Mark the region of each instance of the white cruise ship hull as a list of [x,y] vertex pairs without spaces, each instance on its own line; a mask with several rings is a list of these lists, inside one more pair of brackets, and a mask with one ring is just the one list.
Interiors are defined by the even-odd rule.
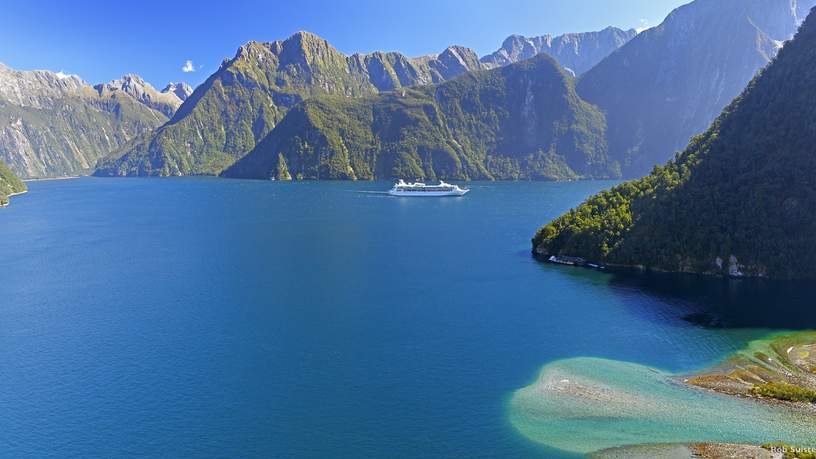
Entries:
[[469,190],[465,190],[439,191],[410,191],[394,190],[390,190],[388,193],[393,196],[416,197],[432,197],[455,196],[462,196],[466,194]]

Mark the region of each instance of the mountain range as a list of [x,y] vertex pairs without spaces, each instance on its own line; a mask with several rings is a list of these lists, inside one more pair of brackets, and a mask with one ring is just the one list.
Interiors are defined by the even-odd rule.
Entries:
[[526,37],[518,35],[512,35],[505,40],[499,50],[480,59],[485,68],[493,68],[517,62],[531,58],[540,53],[544,53],[550,55],[566,69],[576,75],[580,75],[592,68],[602,60],[635,37],[637,33],[634,29],[624,30],[613,27],[608,27],[600,31],[583,33],[569,33],[554,37],[550,35],[534,37]]
[[[385,99],[374,96],[384,91],[402,91],[409,86],[438,85],[444,81],[531,56],[541,50],[563,60],[558,63],[584,69],[565,59],[578,53],[597,60],[611,53],[577,79],[576,96],[603,112],[602,129],[605,139],[591,156],[606,161],[602,168],[596,163],[564,167],[573,163],[555,149],[543,148],[558,157],[558,168],[549,163],[546,173],[526,159],[504,170],[447,168],[445,173],[415,161],[411,172],[426,171],[416,177],[457,178],[529,178],[550,179],[640,176],[671,156],[716,116],[775,55],[801,22],[801,12],[816,0],[697,0],[672,12],[661,25],[638,34],[612,29],[587,34],[532,38],[510,37],[499,51],[479,60],[474,52],[455,46],[438,55],[414,60],[395,53],[344,56],[319,37],[301,32],[282,42],[246,44],[195,92],[166,125],[99,163],[97,175],[168,175],[217,174],[263,144],[253,158],[269,155],[290,161],[310,150],[283,139],[283,130],[273,131],[291,109],[310,97],[329,95],[363,99],[350,103],[315,104],[302,107],[295,116],[302,121],[294,131],[295,122],[287,123],[289,135],[301,138],[332,137],[326,132],[352,120],[357,132],[370,132],[370,136],[350,137],[341,142],[325,142],[323,157],[342,158],[349,152],[332,148],[375,149],[368,157],[383,158],[415,149],[410,135],[396,152],[382,150],[398,145],[377,135],[379,118],[360,118],[360,113],[379,113],[377,108]],[[461,115],[472,117],[475,124],[492,126],[481,134],[488,136],[501,123],[490,109],[447,113],[443,124]],[[268,161],[252,159],[225,173],[229,176],[266,177]],[[462,141],[452,130],[435,130],[432,151]],[[530,152],[484,150],[467,153],[472,157],[521,158]],[[376,166],[373,177],[388,178],[403,173],[403,168],[383,169]],[[410,130],[415,118],[389,119],[401,133]],[[362,178],[370,174],[334,173],[326,177]],[[302,115],[319,111],[320,124]],[[508,143],[481,142],[479,147],[501,147]],[[260,171],[248,171],[249,164],[263,164]],[[283,150],[271,153],[264,150],[272,145]],[[263,143],[268,134],[276,137]],[[323,177],[323,173],[303,177]]]
[[397,53],[379,53],[345,56],[320,37],[306,32],[299,32],[285,40],[268,43],[250,42],[242,46],[232,59],[225,60],[217,71],[199,86],[168,123],[109,159],[101,162],[96,173],[100,175],[172,175],[217,174],[248,152],[280,121],[288,110],[309,97],[325,94],[334,94],[346,97],[361,97],[399,88],[442,81],[478,68],[480,64],[475,53],[465,48],[451,47],[436,56],[412,59]]
[[137,75],[128,74],[119,79],[93,86],[102,98],[109,98],[118,92],[126,94],[146,106],[161,113],[169,119],[192,92],[192,88],[185,83],[169,83],[161,93]]
[[92,87],[77,76],[47,71],[16,71],[0,63],[0,161],[4,161],[17,174],[24,177],[36,177],[87,174],[102,156],[118,148],[138,135],[147,133],[168,121],[168,114],[181,104],[181,99],[174,93],[157,91],[138,77],[130,75],[109,83]]
[[[467,73],[497,66],[480,61],[476,53],[468,48],[453,45],[438,55],[410,58],[396,52],[343,55],[322,38],[306,32],[299,32],[286,40],[269,43],[250,42],[239,49],[234,58],[224,61],[219,70],[203,84],[167,125],[99,164],[96,175],[168,175],[217,174],[252,150],[283,118],[288,110],[310,97],[321,95],[337,95],[345,97],[363,97],[410,87],[437,84]],[[593,41],[604,49],[613,49],[622,43],[622,38],[608,28],[604,34],[573,34],[573,41],[583,43]],[[579,55],[584,47],[572,50]],[[599,45],[607,37],[612,42]],[[580,39],[585,35],[595,38]]]
[[224,173],[227,177],[294,179],[370,179],[390,177],[477,179],[559,179],[583,177],[609,177],[617,174],[606,157],[603,116],[597,109],[581,100],[575,92],[574,79],[548,55],[540,54],[534,58],[489,71],[474,72],[444,83],[361,98],[334,96],[317,96],[295,106],[251,152]]
[[626,183],[592,197],[575,209],[540,229],[533,240],[533,252],[545,257],[566,255],[614,265],[645,267],[665,271],[780,278],[816,278],[816,246],[812,242],[816,228],[816,116],[816,15],[815,11],[808,18],[793,41],[786,44],[772,64],[748,85],[746,90],[728,106],[706,132],[694,138],[682,154],[644,178]]
[[[513,64],[544,52],[578,79],[571,83],[580,106],[591,105],[604,116],[592,129],[603,131],[603,142],[594,143],[591,164],[577,164],[557,146],[537,149],[554,154],[545,172],[530,159],[515,163],[500,172],[496,166],[446,168],[444,172],[415,163],[432,178],[530,178],[549,179],[641,176],[679,151],[695,133],[702,131],[764,65],[770,62],[816,0],[697,0],[672,12],[661,25],[640,33],[611,28],[596,32],[535,37],[510,36],[499,50],[480,59],[472,49],[452,45],[439,54],[413,58],[394,52],[344,55],[318,36],[302,31],[284,40],[266,43],[248,42],[193,92],[186,85],[173,83],[160,92],[134,74],[92,88],[77,77],[50,72],[20,72],[0,67],[0,156],[17,174],[26,177],[83,174],[95,168],[95,175],[218,175],[261,145],[291,109],[305,103],[296,116],[316,112],[328,102],[309,105],[304,101],[314,97],[338,96],[337,102],[319,116],[325,123],[302,123],[300,133],[288,128],[289,134],[309,137],[326,136],[324,127],[349,121],[378,140],[364,148],[379,149],[396,144],[382,141],[373,119],[359,119],[360,110],[374,114],[385,99],[377,95],[390,91],[424,99],[429,94],[418,87],[438,87],[451,80]],[[461,113],[446,113],[434,135],[436,148],[443,144],[454,145],[452,151],[462,150],[462,133],[438,128],[462,115],[479,125],[492,127],[482,134],[487,137],[502,121],[495,116],[500,107],[476,111],[467,106]],[[456,158],[521,158],[530,153],[527,148],[513,151],[483,149],[508,147],[507,141],[478,141],[482,150],[456,154]],[[247,171],[253,159],[225,175],[264,176],[268,171]],[[290,142],[280,144],[292,149],[274,153],[289,161],[303,151]],[[354,138],[326,143],[326,147],[363,148]],[[408,132],[414,119],[408,116],[405,126],[398,117],[389,121],[397,132]],[[265,146],[282,142],[282,129]],[[342,157],[347,152],[331,150],[323,156]],[[578,132],[581,126],[559,126],[562,131]],[[385,157],[395,152],[377,151],[367,156]],[[387,176],[400,170],[376,169]],[[353,179],[368,174],[339,174]],[[475,77],[476,86],[491,78]],[[518,88],[502,88],[513,94]]]

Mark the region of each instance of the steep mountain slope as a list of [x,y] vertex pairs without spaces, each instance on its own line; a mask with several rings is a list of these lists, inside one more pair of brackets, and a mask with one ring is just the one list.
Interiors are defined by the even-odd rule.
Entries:
[[705,129],[726,104],[741,92],[757,71],[773,59],[782,42],[792,36],[801,20],[801,11],[816,4],[816,0],[697,0],[672,12],[661,25],[643,32],[584,75],[578,84],[578,93],[586,100],[600,107],[607,114],[610,155],[622,163],[624,176],[639,176],[649,172],[653,165],[665,161],[686,144],[691,136]]
[[481,59],[482,64],[488,68],[493,68],[506,65],[530,58],[542,52],[550,55],[564,67],[579,75],[589,70],[602,60],[636,36],[637,32],[633,29],[625,31],[614,27],[609,27],[600,31],[581,33],[570,33],[554,37],[550,35],[534,37],[525,37],[518,35],[512,35],[505,40],[499,50]]
[[307,98],[322,94],[334,94],[346,97],[357,97],[408,86],[438,82],[479,67],[477,55],[466,48],[452,47],[437,56],[412,59],[396,53],[345,56],[319,37],[306,32],[299,32],[286,40],[269,43],[250,42],[240,48],[233,59],[225,60],[219,69],[187,99],[169,123],[152,134],[141,139],[99,164],[97,175],[166,175],[217,174],[253,148],[285,114],[288,109]]
[[[484,63],[468,48],[453,46],[436,55],[411,58],[395,52],[381,52],[345,56],[321,38],[306,32],[299,32],[286,40],[269,43],[250,42],[241,47],[233,59],[227,60],[182,106],[169,123],[150,135],[144,136],[99,162],[95,174],[104,176],[217,174],[250,151],[283,117],[290,108],[310,97],[333,94],[345,97],[359,97],[410,87],[441,83],[468,72],[509,63],[536,54],[525,49],[511,50]],[[552,55],[579,70],[598,61],[634,33],[611,28],[597,33],[571,34],[547,40]]]
[[9,196],[16,193],[20,193],[26,191],[26,185],[10,170],[6,164],[0,161],[0,207],[3,206],[8,205],[9,201]]
[[707,132],[693,139],[686,150],[674,160],[642,179],[626,183],[591,198],[579,207],[540,229],[533,240],[534,251],[541,256],[568,255],[614,264],[648,267],[671,271],[794,278],[816,278],[816,245],[812,242],[816,229],[816,95],[816,13],[811,13],[794,40],[785,45],[772,65],[765,69],[732,104],[728,106]]
[[44,71],[17,71],[0,64],[0,161],[5,161],[16,174],[25,177],[36,177],[80,174],[93,167],[98,158],[142,133],[148,132],[167,121],[165,115],[142,104],[122,91],[100,93],[76,76]]
[[294,108],[252,152],[224,173],[227,177],[322,179],[366,179],[400,177],[473,179],[482,178],[515,179],[555,179],[585,177],[607,177],[617,175],[615,165],[607,162],[603,115],[576,96],[573,79],[550,57],[542,54],[533,59],[494,70],[473,72],[445,83],[357,99],[323,96],[308,100]]
[[[114,80],[104,84],[99,84],[94,87],[102,98],[110,98],[113,93],[122,92],[132,97],[139,102],[149,107],[162,113],[169,119],[175,112],[181,104],[182,100],[175,92],[165,91],[160,92],[137,75],[132,74],[128,74],[117,80]],[[184,88],[180,89],[183,95]]]

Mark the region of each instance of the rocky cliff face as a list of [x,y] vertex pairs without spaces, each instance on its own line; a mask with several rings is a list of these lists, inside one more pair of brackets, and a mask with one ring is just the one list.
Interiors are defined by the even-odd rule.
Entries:
[[599,62],[632,39],[637,34],[634,29],[622,30],[611,26],[601,31],[582,33],[570,33],[554,37],[550,35],[534,37],[526,37],[518,35],[511,36],[506,39],[499,50],[481,59],[482,64],[489,68],[506,65],[530,58],[540,53],[546,53],[575,74],[580,75],[592,68]]
[[168,120],[164,114],[139,102],[124,91],[96,90],[76,76],[46,71],[17,71],[0,64],[0,161],[5,161],[16,174],[23,177],[38,177],[82,174],[92,168],[97,159],[139,135],[150,131]]
[[176,89],[182,94],[184,94],[185,87],[175,86],[172,90],[167,90],[160,92],[137,75],[129,74],[119,79],[103,84],[99,84],[94,87],[102,98],[108,98],[113,94],[117,92],[121,92],[131,97],[150,108],[160,112],[168,118],[172,117],[175,112],[181,104],[183,100],[176,93]]
[[183,102],[192,94],[193,88],[189,84],[182,82],[171,82],[160,92],[165,93],[170,93],[174,94],[177,98]]
[[705,129],[731,100],[739,94],[756,73],[773,59],[784,41],[792,37],[802,19],[801,11],[816,4],[815,0],[697,0],[673,11],[661,25],[643,32],[588,72],[580,80],[578,91],[582,97],[601,108],[607,113],[610,154],[622,164],[624,175],[632,177],[648,173],[653,166],[670,158],[687,144],[691,136]]

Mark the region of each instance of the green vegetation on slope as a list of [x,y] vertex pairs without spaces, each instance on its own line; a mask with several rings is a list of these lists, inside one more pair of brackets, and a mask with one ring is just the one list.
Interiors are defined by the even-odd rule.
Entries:
[[812,403],[816,402],[816,391],[794,385],[781,382],[770,382],[758,385],[752,387],[752,393],[759,396],[773,398],[786,401],[799,402],[807,402]]
[[816,331],[800,331],[788,333],[775,334],[749,342],[747,346],[732,355],[724,361],[700,374],[684,378],[684,381],[692,385],[732,395],[787,401],[796,405],[791,409],[803,409],[812,415],[812,403],[816,403],[816,337]]
[[26,191],[26,186],[19,178],[15,176],[5,163],[0,160],[0,206],[8,205],[10,195]]
[[448,178],[453,179],[569,179],[585,177],[613,177],[619,174],[617,166],[607,160],[603,114],[576,96],[573,80],[548,56],[542,54],[533,59],[498,69],[470,73],[442,84],[354,99],[338,96],[314,97],[293,108],[275,128],[252,152],[225,172],[224,176],[267,179],[281,176],[278,165],[284,163],[294,179]]
[[614,265],[642,266],[671,271],[794,278],[816,278],[816,245],[812,242],[816,229],[816,129],[816,30],[816,15],[811,14],[795,38],[784,47],[778,56],[721,115],[706,133],[694,138],[683,153],[663,167],[657,167],[648,177],[626,183],[592,197],[578,207],[540,229],[533,239],[533,250],[541,256],[570,255]]
[[269,43],[250,42],[241,47],[233,59],[225,61],[219,69],[187,99],[169,122],[154,133],[141,138],[97,164],[96,175],[112,176],[131,175],[176,175],[217,174],[250,151],[283,117],[289,109],[307,98],[320,95],[336,95],[340,97],[360,97],[403,86],[437,82],[465,72],[469,64],[478,68],[479,63],[473,52],[462,48],[451,48],[434,58],[410,59],[396,53],[345,56],[319,37],[305,32],[299,32],[286,40]]

